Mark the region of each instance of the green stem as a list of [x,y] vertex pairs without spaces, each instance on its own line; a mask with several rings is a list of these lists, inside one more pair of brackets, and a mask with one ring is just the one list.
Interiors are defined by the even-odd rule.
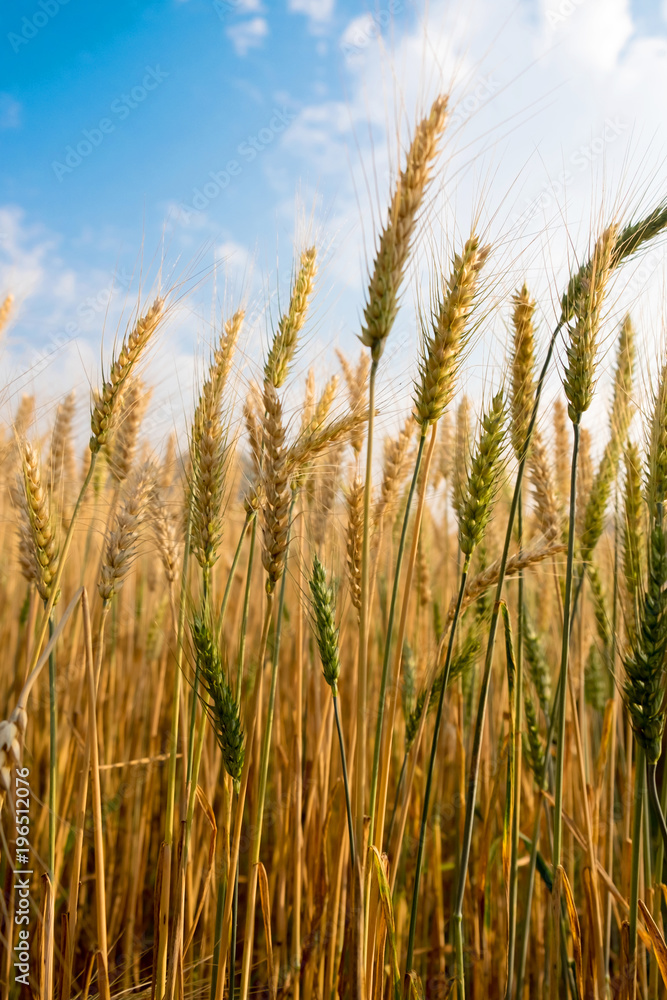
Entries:
[[[515,770],[512,827],[511,836],[511,856],[509,902],[509,930],[507,980],[505,1000],[510,1000],[513,986],[516,943],[518,885],[518,864],[521,792],[521,724],[523,705],[523,614],[524,584],[523,571],[518,575],[518,617],[515,690],[515,733],[514,764]],[[517,522],[519,554],[522,550],[523,524],[522,494],[518,501]]]
[[[614,505],[614,561],[612,617],[612,642],[610,658],[610,696],[614,701],[612,712],[612,727],[610,740],[609,765],[607,788],[608,793],[607,812],[607,871],[612,880],[614,876],[614,808],[615,774],[617,754],[616,738],[617,734],[617,715],[618,697],[615,684],[617,643],[618,613],[619,545],[619,498],[618,482],[616,479]],[[604,956],[606,975],[607,992],[611,996],[611,976],[610,967],[611,945],[611,933],[613,910],[611,893],[608,893],[605,914],[604,939]]]
[[191,537],[192,509],[190,505],[186,522],[178,618],[175,622],[175,611],[173,604],[173,586],[170,582],[170,598],[172,605],[172,619],[176,632],[176,660],[171,715],[170,740],[164,834],[164,842],[167,849],[167,859],[168,871],[163,872],[162,878],[166,881],[162,902],[161,921],[158,930],[158,952],[156,966],[156,1000],[162,1000],[166,991],[169,934],[168,929],[168,914],[171,895],[171,869],[175,807],[175,801],[182,678],[183,637],[184,633],[188,569]]
[[[370,515],[372,484],[373,441],[375,406],[375,391],[378,360],[372,359],[369,377],[369,403],[365,483],[364,494],[364,518],[362,544],[361,583],[361,604],[359,620],[359,641],[357,671],[357,719],[355,783],[355,839],[362,849],[364,833],[367,702],[367,637],[368,633],[370,573]],[[359,899],[360,908],[363,915],[363,901]],[[364,860],[361,856],[361,864],[363,869]]]
[[453,921],[455,938],[457,943],[456,960],[457,995],[459,1000],[463,1000],[465,988],[463,966],[462,919],[464,894],[470,855],[474,814],[479,777],[480,753],[488,696],[494,646],[500,609],[500,602],[516,513],[521,490],[527,455],[538,412],[541,395],[557,337],[564,323],[562,318],[553,332],[545,360],[537,383],[533,408],[526,434],[526,442],[518,467],[511,507],[509,515],[490,625],[474,735],[466,800],[466,811]]
[[279,598],[277,610],[272,661],[271,680],[266,719],[262,743],[259,773],[258,795],[253,824],[253,833],[249,863],[247,908],[242,966],[241,1000],[247,1000],[249,992],[253,942],[254,917],[257,886],[257,866],[259,862],[268,773],[278,667],[287,574],[287,562],[292,525],[293,514],[299,491],[294,487],[289,511],[285,558],[281,577]]
[[[257,516],[253,511],[249,554],[246,579],[239,648],[236,688],[236,700],[240,705],[243,680],[248,616],[249,612],[250,593],[257,529]],[[236,955],[238,922],[239,864],[237,860],[235,871],[233,890],[231,938],[230,942],[229,993],[231,1000],[235,998]]]
[[399,589],[402,564],[409,524],[410,512],[419,475],[426,439],[426,427],[422,427],[413,474],[408,494],[397,555],[391,599],[385,639],[374,748],[370,796],[370,816],[369,843],[373,843],[375,825],[379,768],[387,684],[391,655],[393,628]]
[[398,778],[394,801],[387,834],[387,843],[391,843],[391,839],[394,827],[395,819],[399,801],[400,794],[405,775],[409,750],[405,750],[401,767]]
[[[663,880],[663,866],[665,851],[665,814],[667,794],[667,768],[663,767],[661,796],[658,800],[656,779],[657,773],[657,764],[647,765],[647,781],[649,793],[658,821],[661,833],[656,852],[654,879],[653,883],[657,888],[654,894],[654,911],[653,916],[656,923],[660,927],[662,907],[662,894],[660,887]],[[650,995],[654,1000],[658,1000],[660,992],[659,985],[659,970],[656,962],[651,964],[651,974]]]
[[[531,851],[527,881],[526,904],[526,909],[516,993],[517,1000],[523,996],[523,987],[527,958],[531,915],[537,857],[539,842],[540,818],[539,805],[535,812],[535,819],[531,844]],[[542,773],[539,777],[539,787],[540,795],[551,769],[551,754],[550,750],[555,729],[555,707],[558,702],[560,687],[560,679],[554,698],[552,710],[545,720],[548,728],[544,765]],[[545,801],[545,813],[548,822],[548,809]]]
[[[236,970],[236,952],[238,917],[238,893],[239,865],[237,860],[234,872],[233,884],[228,881],[219,891],[216,918],[216,936],[213,960],[213,972],[211,992],[211,1000],[220,994],[217,981],[220,969],[220,951],[224,909],[227,892],[233,891],[231,918],[229,984],[230,998],[234,1000],[234,989]],[[257,527],[256,511],[248,513],[235,556],[221,608],[218,628],[221,630],[230,583],[240,554],[242,541],[248,526],[252,523],[240,636],[236,685],[236,701],[240,706],[244,669],[247,627],[250,598],[250,590],[253,566]]]
[[571,467],[570,496],[567,557],[561,655],[559,701],[556,714],[558,731],[555,783],[554,834],[553,859],[554,870],[561,864],[562,844],[562,824],[566,699],[569,658],[570,621],[571,617],[575,532],[576,498],[576,484],[577,463],[580,434],[579,423],[573,423],[573,445]]
[[[648,794],[659,828],[661,836],[661,841],[658,847],[658,852],[656,856],[656,882],[660,883],[662,876],[661,872],[664,855],[664,851],[667,846],[667,826],[657,789],[657,783],[656,779],[657,769],[657,763],[647,763],[647,780]],[[665,781],[663,779],[663,789],[665,785]]]
[[338,704],[338,698],[334,694],[333,699],[334,713],[338,735],[341,757],[348,823],[348,829],[350,844],[351,859],[351,864],[354,868],[356,856],[351,805],[346,758]]
[[432,783],[445,695],[448,683],[457,624],[462,604],[471,556],[467,556],[462,569],[458,597],[450,632],[437,709],[424,796],[417,855],[406,964],[406,984],[413,967],[413,961],[421,872],[425,842]]
[[225,879],[221,879],[219,884],[217,897],[214,938],[213,963],[211,985],[209,996],[210,1000],[214,1000],[217,988],[217,978],[219,970],[219,962],[223,912],[225,895],[229,888],[229,881]]
[[247,626],[249,610],[251,582],[254,558],[257,529],[257,518],[255,517],[252,523],[250,544],[243,609],[239,646],[236,688],[236,701],[240,704],[243,679],[245,656]]
[[[192,786],[194,777],[194,786],[195,792],[198,775],[195,771],[193,757],[195,741],[196,717],[198,698],[199,678],[200,672],[198,659],[196,659],[189,727],[187,772],[186,777],[186,786]],[[210,569],[207,565],[203,570],[203,615],[207,614],[209,597]],[[204,726],[200,725],[199,734],[203,732]],[[202,712],[202,718],[206,714]],[[190,791],[192,798],[192,787]],[[201,747],[199,753],[201,754]]]
[[218,618],[216,634],[218,644],[220,641],[224,619],[233,581],[240,556],[243,543],[248,528],[251,522],[256,516],[254,511],[250,511],[246,515],[236,548],[228,576]]
[[165,819],[165,842],[170,848],[173,843],[173,830],[175,807],[175,795],[178,749],[178,741],[180,706],[182,682],[182,664],[186,606],[187,580],[191,538],[191,510],[187,518],[184,546],[176,640],[176,666],[172,704],[170,739],[170,753],[168,773],[166,814]]
[[235,873],[234,886],[234,894],[232,904],[232,925],[230,945],[229,991],[230,1000],[234,1000],[235,996],[236,960],[238,916],[239,876],[239,865],[237,860]]
[[638,913],[640,847],[642,827],[643,800],[644,794],[645,760],[643,748],[635,740],[635,772],[634,795],[634,813],[632,843],[632,856],[629,927],[629,968],[633,979],[630,985],[629,996],[634,997],[636,993],[638,923],[637,919]]

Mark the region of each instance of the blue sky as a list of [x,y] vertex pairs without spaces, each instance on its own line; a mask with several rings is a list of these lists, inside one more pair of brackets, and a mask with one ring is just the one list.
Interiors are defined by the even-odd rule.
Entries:
[[[440,89],[451,90],[453,115],[443,166],[433,190],[433,209],[405,298],[405,309],[387,360],[387,384],[407,388],[415,353],[414,301],[434,253],[443,265],[474,219],[498,249],[491,284],[500,300],[521,277],[534,275],[547,320],[555,289],[575,250],[582,252],[601,203],[625,208],[657,200],[666,193],[664,95],[667,91],[667,10],[654,0],[533,0],[511,4],[485,1],[428,4],[382,0],[375,6],[340,0],[176,0],[90,4],[80,0],[11,0],[0,10],[0,296],[12,290],[18,303],[1,362],[11,406],[23,390],[46,392],[49,401],[73,383],[85,390],[95,373],[103,330],[107,347],[124,308],[135,303],[140,274],[148,289],[159,271],[189,288],[154,364],[163,415],[177,398],[185,409],[192,394],[193,358],[210,338],[210,315],[244,298],[253,317],[246,344],[246,381],[253,373],[278,302],[289,282],[293,250],[313,239],[320,246],[323,265],[304,364],[321,361],[333,341],[352,351],[362,300],[365,262],[408,128]],[[660,283],[664,262],[656,256],[619,294],[619,309]],[[495,319],[479,361],[479,384],[502,364],[504,331]],[[655,330],[659,311],[646,314]]]

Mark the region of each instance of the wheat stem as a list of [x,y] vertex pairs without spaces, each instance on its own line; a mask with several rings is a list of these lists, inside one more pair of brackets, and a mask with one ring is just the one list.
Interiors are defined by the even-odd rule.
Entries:
[[403,559],[412,503],[419,476],[426,439],[426,425],[420,435],[413,473],[408,493],[396,560],[390,605],[385,638],[376,727],[373,762],[371,775],[369,844],[374,842],[378,779],[387,685],[391,655],[395,613],[398,597]]
[[661,837],[660,863],[656,863],[656,878],[661,882],[661,876],[662,858],[665,847],[667,847],[667,826],[663,812],[659,795],[657,789],[657,783],[656,779],[657,771],[657,763],[647,763],[647,781],[648,795],[656,817]]
[[[511,840],[511,857],[509,903],[509,931],[507,977],[505,1000],[511,1000],[514,972],[517,924],[518,864],[520,821],[522,753],[521,725],[523,706],[523,627],[524,583],[523,570],[518,574],[518,617],[514,714],[515,712],[515,728],[514,765],[515,769]],[[523,530],[523,515],[522,492],[518,498],[517,522],[518,552],[522,552]]]
[[413,536],[407,562],[402,606],[395,646],[393,675],[390,696],[390,701],[386,731],[383,765],[380,778],[377,817],[377,840],[381,844],[383,840],[391,751],[399,694],[400,670],[412,585],[412,581],[425,502],[425,494],[436,441],[437,423],[432,425],[428,449],[423,464],[420,487],[413,527]]
[[242,547],[249,526],[256,516],[255,510],[249,510],[246,514],[246,516],[235,551],[229,572],[225,589],[219,612],[216,633],[217,642],[219,643],[221,638],[225,614]]
[[[57,780],[57,723],[55,646],[49,656],[49,703],[50,737],[49,788],[49,874],[55,888],[55,854],[56,832]],[[49,618],[49,638],[53,636],[54,624],[52,612]]]
[[294,509],[299,492],[294,488],[287,519],[287,527],[274,638],[270,689],[260,757],[258,789],[258,794],[253,822],[253,830],[249,861],[249,881],[246,905],[246,919],[242,967],[241,990],[240,994],[241,1000],[247,1000],[249,995],[254,924],[259,858],[261,843],[272,731],[274,714],[277,677],[287,575],[286,566]]
[[356,862],[355,857],[355,846],[351,803],[345,750],[338,704],[338,698],[335,694],[333,697],[334,713],[339,743],[340,749],[345,795],[350,847],[350,862],[353,868]]
[[568,528],[568,542],[563,619],[559,697],[556,713],[557,723],[557,754],[555,779],[554,835],[553,862],[555,869],[561,863],[562,843],[563,776],[565,737],[566,699],[569,656],[570,624],[572,608],[573,567],[574,563],[577,469],[577,461],[580,437],[580,427],[578,423],[573,423],[573,444],[571,464],[569,521]]
[[471,556],[467,555],[462,569],[455,613],[449,637],[442,684],[437,709],[424,794],[418,846],[408,942],[405,979],[406,999],[409,995],[409,976],[413,967],[414,947],[422,863],[425,843],[432,783],[445,695],[448,683],[457,624],[463,600]]
[[472,840],[472,829],[479,776],[481,742],[486,710],[495,638],[498,621],[502,591],[519,496],[522,484],[528,449],[537,418],[542,391],[557,338],[565,322],[561,319],[553,332],[543,366],[537,383],[531,416],[526,433],[526,445],[518,465],[513,496],[509,514],[489,630],[483,675],[481,684],[469,772],[464,829],[453,919],[455,936],[457,943],[456,981],[458,994],[461,1000],[465,997],[465,984],[463,968],[462,918],[464,894]]
[[[630,904],[629,963],[628,963],[630,979],[628,997],[632,1000],[636,997],[637,973],[637,946],[638,942],[637,923],[638,911],[640,851],[642,836],[642,821],[645,779],[645,757],[644,750],[640,743],[635,740],[634,818],[633,823]],[[644,836],[648,836],[647,830]]]
[[170,734],[170,752],[168,770],[164,834],[165,852],[158,932],[158,948],[156,964],[156,999],[162,1000],[166,993],[169,934],[169,912],[171,892],[171,862],[172,858],[178,747],[178,739],[182,685],[182,663],[185,622],[188,570],[191,545],[192,511],[192,497],[190,493],[185,533],[183,559],[181,571],[181,580],[178,621],[173,623],[176,627],[176,658],[172,704]]
[[[267,595],[267,602],[258,653],[257,672],[253,702],[245,716],[248,721],[246,743],[247,748],[237,801],[233,840],[230,858],[230,870],[235,870],[238,864],[242,829],[242,823],[255,738],[255,730],[262,700],[264,663],[269,630],[272,616],[275,592],[271,591]],[[215,1000],[222,1000],[224,987],[227,954],[232,928],[231,922],[233,903],[233,894],[226,893],[220,950],[221,958]]]

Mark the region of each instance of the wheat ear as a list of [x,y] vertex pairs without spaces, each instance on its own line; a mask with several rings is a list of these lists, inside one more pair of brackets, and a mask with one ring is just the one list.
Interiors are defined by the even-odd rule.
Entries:
[[0,334],[7,325],[12,310],[14,299],[13,294],[8,294],[0,305]]
[[429,115],[418,124],[406,160],[406,164],[398,179],[389,209],[388,218],[381,234],[368,289],[361,338],[362,343],[370,348],[372,361],[379,361],[397,313],[399,294],[405,271],[419,211],[431,174],[439,140],[445,127],[448,99],[440,95],[433,103]]
[[94,455],[106,444],[120,409],[120,398],[133,371],[164,316],[165,304],[164,298],[158,297],[144,314],[138,318],[134,326],[127,334],[118,353],[114,356],[108,378],[104,380],[101,390],[94,394],[91,421],[92,435],[90,439],[90,450]]
[[316,249],[312,246],[301,254],[299,270],[293,283],[288,310],[280,317],[277,329],[266,360],[263,379],[279,389],[284,383],[296,350],[298,336],[305,323],[309,302],[313,292],[316,272]]

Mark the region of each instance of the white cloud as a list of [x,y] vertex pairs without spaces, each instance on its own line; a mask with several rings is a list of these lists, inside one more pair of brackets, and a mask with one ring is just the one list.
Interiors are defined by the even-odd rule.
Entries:
[[[326,312],[326,324],[313,328],[312,345],[329,364],[328,342],[343,326],[348,347],[354,348],[368,267],[395,173],[415,121],[439,89],[452,93],[452,116],[429,197],[428,230],[421,229],[401,311],[384,360],[382,410],[395,414],[402,401],[386,392],[388,384],[408,383],[415,359],[414,293],[418,279],[426,290],[426,259],[435,246],[445,267],[478,215],[479,232],[495,246],[488,270],[493,279],[501,329],[512,289],[526,278],[544,313],[542,337],[575,254],[585,253],[591,226],[597,226],[601,203],[606,219],[618,208],[625,218],[641,191],[652,205],[667,191],[667,164],[664,160],[664,94],[667,90],[667,36],[642,36],[634,27],[627,0],[541,0],[537,17],[522,3],[511,16],[498,0],[467,0],[450,19],[451,0],[431,0],[429,21],[396,36],[390,49],[361,41],[376,37],[374,19],[367,14],[350,22],[341,38],[357,48],[345,65],[345,100],[331,99],[314,88],[297,118],[257,163],[257,179],[272,196],[271,210],[258,217],[249,202],[247,226],[233,233],[222,228],[220,201],[182,221],[174,205],[171,232],[178,247],[196,256],[205,242],[215,253],[221,285],[256,289],[255,259],[268,262],[265,273],[272,274],[275,233],[293,233],[296,189],[300,184],[299,201],[313,211],[315,238],[327,247],[314,309]],[[49,331],[64,320],[51,322],[49,308],[56,292],[55,315],[75,315],[87,290],[105,287],[93,274],[72,274],[58,258],[58,243],[48,234],[26,234],[24,222],[0,214],[0,233],[9,232],[15,249],[13,278],[4,266],[0,239],[0,294],[22,286],[26,308],[33,302],[24,331]],[[611,292],[615,314],[632,306],[647,354],[654,350],[661,326],[661,298],[654,293],[664,274],[664,248],[657,248],[624,270]],[[475,394],[498,375],[503,359],[502,336],[485,327],[484,350],[470,358],[468,389]],[[263,17],[227,25],[240,55],[263,43],[269,30]],[[291,0],[290,10],[314,18],[333,4]],[[565,3],[566,19],[551,24],[546,12]],[[191,403],[190,369],[183,365],[183,399]],[[86,331],[87,343],[97,344],[102,316]],[[190,343],[192,326],[184,325],[179,349]],[[254,255],[241,243],[256,239],[258,248]],[[288,94],[271,98],[292,107]],[[235,41],[231,30],[246,32]],[[259,350],[248,356],[256,364]],[[264,27],[247,29],[258,20]]]
[[9,94],[5,92],[0,92],[0,130],[20,128],[21,124],[21,115],[22,105]]
[[[664,157],[664,94],[667,89],[667,36],[642,36],[633,22],[628,0],[540,0],[539,17],[520,3],[512,14],[494,0],[471,0],[451,14],[451,0],[431,0],[428,20],[392,37],[392,48],[364,42],[378,36],[372,15],[362,15],[348,24],[339,42],[347,67],[346,101],[314,97],[301,111],[279,151],[264,162],[266,181],[275,185],[276,216],[285,227],[294,221],[294,199],[285,193],[290,177],[299,178],[302,203],[322,205],[323,237],[329,249],[327,285],[337,304],[330,317],[347,327],[350,347],[358,326],[368,266],[395,174],[413,124],[439,90],[451,93],[452,116],[429,200],[428,232],[416,244],[415,262],[394,336],[393,374],[414,360],[414,295],[417,282],[426,290],[426,260],[435,247],[445,267],[477,216],[477,227],[496,247],[489,269],[497,283],[494,294],[503,316],[515,283],[528,279],[549,323],[571,264],[587,250],[590,231],[616,211],[624,218],[639,208],[659,203],[667,189],[667,161]],[[667,284],[663,249],[659,248],[624,269],[612,289],[608,330],[612,337],[615,319],[632,307],[651,352],[665,323],[660,286]],[[501,338],[488,328],[483,352],[471,359],[472,392],[499,373],[503,360]],[[550,26],[545,11],[561,3],[569,16]]]
[[233,272],[234,277],[241,277],[242,278],[246,275],[251,264],[251,257],[248,248],[233,240],[229,239],[224,241],[217,246],[216,251],[216,260],[226,271]]
[[245,57],[250,49],[261,47],[269,33],[269,26],[265,18],[258,16],[231,26],[226,31],[234,46],[237,55]]
[[295,13],[301,13],[305,15],[309,18],[312,27],[324,24],[330,20],[333,14],[335,4],[335,0],[289,0],[288,5],[288,11]]
[[377,32],[376,21],[370,13],[366,13],[357,17],[350,21],[341,37],[341,48],[346,54],[366,48]]
[[235,13],[241,14],[262,13],[265,9],[261,0],[236,0],[236,4],[232,1]]
[[595,68],[608,71],[614,68],[624,48],[634,33],[629,0],[543,0],[543,14],[546,25],[546,46],[562,42],[572,57]]

